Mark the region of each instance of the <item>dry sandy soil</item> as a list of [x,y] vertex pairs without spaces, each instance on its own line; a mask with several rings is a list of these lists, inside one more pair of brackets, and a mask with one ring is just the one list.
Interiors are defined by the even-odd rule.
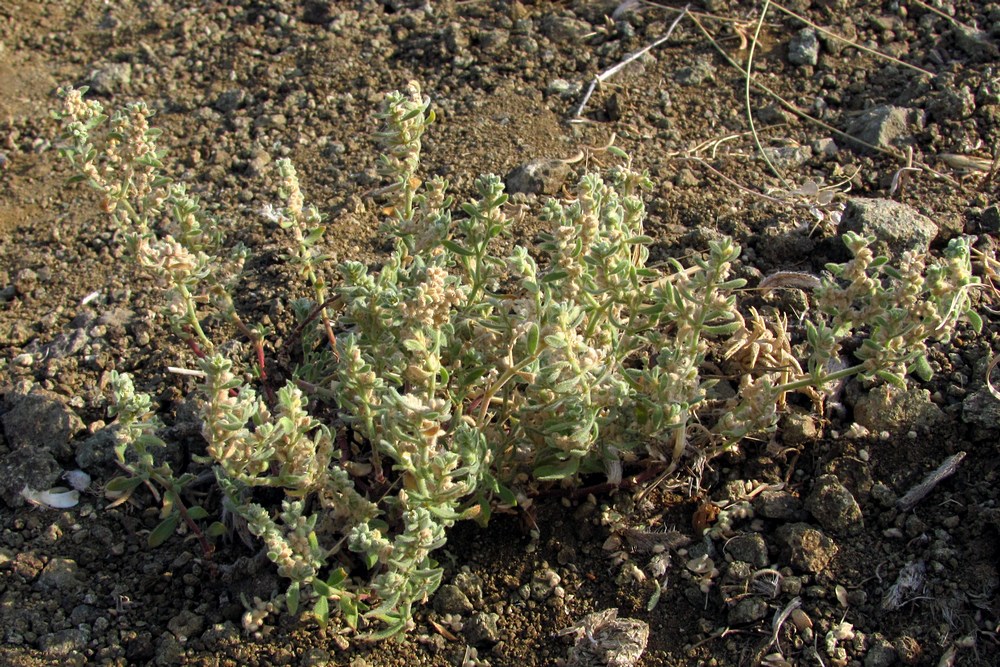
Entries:
[[[999,665],[1000,512],[997,468],[1000,406],[983,385],[1000,322],[982,296],[986,327],[934,348],[935,380],[888,397],[851,382],[843,394],[844,409],[821,421],[785,419],[776,441],[783,455],[770,457],[766,443],[747,443],[740,455],[717,461],[701,498],[659,488],[634,505],[635,487],[587,499],[554,492],[536,500],[534,516],[499,516],[485,529],[465,524],[454,529],[440,559],[468,602],[450,600],[459,616],[448,619],[431,604],[418,614],[418,628],[405,641],[370,645],[299,619],[272,616],[264,634],[244,634],[241,595],[268,595],[278,582],[271,568],[237,539],[206,562],[195,543],[176,538],[151,551],[145,539],[158,517],[149,496],[112,509],[98,492],[62,512],[23,506],[12,484],[83,466],[98,487],[116,474],[103,433],[108,402],[100,383],[110,369],[132,372],[163,406],[174,466],[184,469],[203,445],[184,407],[185,382],[162,369],[191,361],[156,315],[157,289],[144,274],[127,264],[91,192],[64,183],[71,172],[58,156],[57,87],[85,84],[108,106],[143,98],[156,112],[173,177],[187,182],[253,253],[239,296],[243,312],[283,330],[292,275],[279,258],[290,241],[258,213],[276,194],[273,160],[290,156],[298,167],[308,196],[331,220],[326,249],[333,257],[377,264],[387,248],[378,232],[373,114],[385,93],[418,79],[439,114],[425,144],[425,170],[449,178],[461,199],[481,172],[505,174],[533,159],[566,160],[615,138],[658,183],[648,201],[655,257],[684,256],[724,232],[748,249],[740,269],[752,282],[777,269],[816,271],[841,256],[832,225],[816,227],[807,203],[786,194],[809,181],[851,188],[850,197],[894,200],[935,223],[934,253],[956,234],[976,234],[978,247],[988,251],[1000,229],[996,180],[987,174],[1000,142],[1000,4],[972,1],[787,0],[789,9],[825,30],[817,31],[772,3],[757,39],[752,67],[757,84],[748,101],[757,129],[785,184],[761,160],[750,135],[743,76],[733,63],[746,63],[762,4],[715,0],[693,4],[670,38],[600,85],[575,124],[570,122],[592,78],[665,35],[681,7],[664,3],[469,1],[175,0],[106,3],[3,0],[0,5],[0,492],[0,664],[15,666],[98,664],[217,665],[554,665],[569,655],[570,642],[553,634],[589,613],[614,608],[649,625],[648,647],[636,665],[754,665],[778,650],[793,665]],[[610,536],[594,505],[616,505],[636,530],[671,526],[713,557],[719,572],[707,594],[678,558],[655,608],[646,611],[653,585],[625,576],[603,547]],[[743,482],[784,486],[751,499],[755,517],[735,522],[728,540],[694,540],[707,503],[739,500]],[[967,453],[955,472],[910,511],[896,500],[958,451]],[[829,488],[856,501],[864,520],[844,521],[822,501]],[[774,619],[798,597],[803,613],[773,629]],[[651,555],[626,540],[627,557],[644,567]],[[529,244],[538,229],[525,225],[518,239]],[[868,425],[868,436],[848,429],[856,420]],[[854,627],[831,644],[842,621]]]

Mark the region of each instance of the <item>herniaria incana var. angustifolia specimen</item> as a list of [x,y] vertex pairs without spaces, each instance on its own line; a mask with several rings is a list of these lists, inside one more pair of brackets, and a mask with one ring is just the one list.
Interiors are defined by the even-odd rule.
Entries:
[[[81,90],[64,91],[65,153],[83,181],[97,189],[132,257],[154,274],[163,286],[165,319],[196,356],[206,454],[198,461],[212,470],[224,495],[223,510],[257,537],[289,586],[278,598],[293,613],[307,604],[321,624],[334,620],[382,638],[411,628],[413,605],[425,602],[442,581],[442,569],[433,557],[454,522],[470,518],[485,523],[496,508],[512,506],[543,484],[573,485],[587,473],[603,473],[616,484],[624,466],[655,466],[674,475],[697,475],[707,462],[751,436],[771,433],[791,391],[816,398],[837,381],[855,374],[903,385],[907,373],[928,377],[927,341],[948,339],[961,316],[982,325],[970,306],[972,275],[968,239],[954,239],[937,260],[906,252],[894,267],[871,251],[873,239],[849,233],[843,237],[852,258],[814,280],[811,309],[794,328],[781,313],[739,306],[744,280],[732,276],[741,248],[725,237],[688,261],[650,267],[642,192],[652,184],[617,148],[608,150],[622,165],[581,177],[569,199],[550,199],[537,214],[545,232],[533,251],[521,245],[499,256],[497,238],[510,233],[512,211],[499,176],[476,178],[473,199],[456,207],[444,178],[420,178],[421,136],[434,118],[416,83],[387,96],[381,114],[379,173],[386,179],[385,229],[396,245],[377,273],[358,262],[333,263],[322,254],[323,215],[305,203],[294,167],[279,159],[280,203],[268,209],[266,219],[286,232],[292,249],[287,255],[312,297],[293,301],[304,352],[283,388],[257,392],[250,379],[266,388],[267,330],[243,324],[231,298],[247,251],[227,248],[217,223],[185,189],[161,176],[163,154],[143,103],[129,104],[110,116]],[[111,374],[113,413],[119,416],[117,456],[127,474],[109,485],[120,498],[145,487],[164,499],[163,521],[150,538],[157,543],[181,526],[208,542],[226,528],[217,522],[200,529],[206,510],[184,504],[191,472],[176,477],[152,455],[159,441],[149,397],[135,391],[128,376]],[[256,350],[250,361],[226,357],[225,332],[242,337]],[[263,613],[261,603],[248,612],[248,623],[256,628]],[[840,348],[850,338],[851,355]]]

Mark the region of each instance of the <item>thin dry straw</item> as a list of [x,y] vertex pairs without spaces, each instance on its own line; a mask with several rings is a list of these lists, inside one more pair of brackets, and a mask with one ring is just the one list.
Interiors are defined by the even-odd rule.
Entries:
[[746,65],[745,88],[745,103],[749,125],[756,146],[761,156],[765,162],[786,188],[792,187],[772,162],[761,142],[754,123],[750,91],[751,91],[753,66],[752,66],[754,53],[758,44],[759,34],[764,24],[765,17],[771,0],[765,0],[750,46]]
[[688,13],[688,6],[685,6],[668,29],[667,33],[650,44],[628,55],[625,59],[597,75],[591,82],[584,96],[576,110],[572,122],[581,122],[580,118],[586,105],[593,93],[597,85],[614,75],[628,64],[641,57],[646,53],[669,40],[678,24]]

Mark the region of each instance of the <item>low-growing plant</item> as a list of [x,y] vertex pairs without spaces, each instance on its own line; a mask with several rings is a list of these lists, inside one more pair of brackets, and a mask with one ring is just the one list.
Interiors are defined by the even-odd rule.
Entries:
[[[962,315],[980,327],[968,295],[973,279],[968,239],[954,239],[938,261],[907,253],[896,268],[870,250],[873,239],[850,233],[843,238],[853,258],[812,279],[814,306],[794,333],[780,313],[763,314],[739,302],[746,281],[732,276],[741,249],[727,237],[712,241],[704,255],[651,267],[642,192],[652,184],[614,147],[619,166],[581,178],[567,199],[550,199],[538,215],[546,230],[539,244],[499,255],[497,238],[511,234],[511,209],[499,176],[476,178],[474,199],[456,207],[445,180],[420,178],[421,137],[434,118],[416,83],[388,95],[380,113],[385,230],[395,245],[379,271],[349,260],[334,267],[322,253],[324,228],[320,211],[305,204],[295,169],[288,160],[279,160],[280,202],[265,216],[290,234],[292,249],[286,258],[311,290],[312,298],[293,302],[303,346],[301,363],[277,392],[268,390],[267,331],[242,324],[231,296],[247,251],[226,247],[218,224],[185,189],[162,176],[162,154],[143,103],[130,104],[108,117],[99,103],[72,89],[64,92],[65,153],[85,182],[97,189],[133,259],[152,270],[164,287],[165,319],[196,356],[205,457],[224,496],[224,508],[243,521],[290,584],[280,598],[293,614],[306,604],[323,625],[333,618],[376,639],[410,629],[414,605],[425,602],[440,584],[443,570],[433,558],[454,522],[471,518],[485,524],[493,511],[527,498],[542,484],[573,485],[592,472],[620,484],[624,465],[652,467],[675,476],[697,476],[707,463],[752,435],[773,431],[790,392],[804,392],[814,398],[835,381],[857,374],[902,385],[908,372],[928,377],[927,341],[947,339]],[[201,532],[205,511],[184,506],[184,485],[193,479],[154,462],[155,426],[149,397],[135,392],[128,376],[113,374],[110,383],[119,426],[118,459],[128,475],[112,483],[119,496],[145,484],[164,493],[164,521],[149,538],[157,543],[182,524],[206,540],[218,533],[219,523]],[[233,330],[257,350],[250,362],[225,354]],[[842,346],[850,338],[854,361],[844,364]],[[248,625],[260,625],[261,610],[248,611]]]

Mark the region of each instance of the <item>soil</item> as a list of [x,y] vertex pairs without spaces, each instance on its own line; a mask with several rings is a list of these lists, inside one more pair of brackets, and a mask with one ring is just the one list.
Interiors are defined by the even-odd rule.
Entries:
[[[611,136],[657,184],[648,201],[655,259],[689,254],[723,232],[746,248],[740,271],[752,282],[778,269],[816,272],[841,257],[834,222],[816,223],[816,197],[788,194],[812,180],[864,198],[893,198],[936,223],[935,253],[953,236],[968,232],[987,251],[1000,231],[997,182],[988,171],[1000,143],[1000,5],[975,1],[788,0],[788,9],[826,30],[817,32],[773,2],[754,43],[761,3],[705,0],[683,17],[669,39],[603,81],[573,123],[584,91],[595,76],[666,34],[682,7],[640,2],[434,1],[148,0],[124,3],[4,0],[0,5],[0,377],[0,465],[7,480],[44,473],[31,466],[84,467],[96,489],[116,474],[102,436],[108,417],[102,380],[111,369],[130,372],[164,407],[175,467],[189,466],[199,447],[197,424],[184,411],[185,379],[163,371],[192,361],[158,317],[156,285],[126,261],[92,192],[66,182],[71,170],[58,156],[57,87],[86,84],[109,107],[140,98],[155,109],[171,176],[188,184],[254,254],[239,292],[241,312],[287,333],[293,276],[279,258],[290,242],[259,214],[277,191],[272,161],[290,156],[299,170],[307,197],[330,217],[325,249],[335,259],[378,264],[388,248],[379,233],[373,114],[385,93],[419,80],[439,116],[425,140],[424,170],[447,177],[461,199],[481,172],[505,174],[534,159],[567,160],[576,174],[598,165]],[[568,657],[573,638],[555,633],[607,608],[649,624],[648,645],[636,665],[999,665],[1000,403],[984,387],[1000,324],[984,292],[976,296],[987,325],[932,348],[935,379],[894,395],[849,383],[840,409],[824,421],[787,415],[774,442],[747,442],[740,453],[715,462],[699,495],[686,488],[631,486],[590,498],[556,490],[536,499],[531,514],[495,516],[486,530],[466,523],[452,530],[440,560],[473,607],[447,617],[430,603],[417,614],[417,628],[404,641],[369,644],[303,619],[273,615],[259,634],[242,631],[243,598],[269,595],[278,582],[272,568],[239,540],[223,544],[209,562],[192,540],[175,537],[154,550],[145,545],[159,508],[148,495],[114,508],[97,490],[61,512],[22,504],[15,489],[0,505],[0,664],[14,666],[105,664],[210,665],[554,665]],[[631,568],[650,564],[649,540],[678,540],[658,603],[649,610],[654,585]],[[728,59],[745,64],[752,44],[754,79],[774,93],[749,92],[755,128],[785,183],[758,156],[747,115],[744,77]],[[958,469],[909,510],[896,501],[959,451]],[[744,499],[753,509],[715,539],[696,538],[696,531],[723,521],[712,510]],[[694,558],[708,554],[717,571],[702,591]],[[598,520],[601,506],[616,507],[625,519],[615,532]],[[900,109],[895,130],[872,120],[886,104]],[[830,497],[859,504],[860,516],[829,509]],[[538,228],[525,224],[517,240],[530,244]]]

